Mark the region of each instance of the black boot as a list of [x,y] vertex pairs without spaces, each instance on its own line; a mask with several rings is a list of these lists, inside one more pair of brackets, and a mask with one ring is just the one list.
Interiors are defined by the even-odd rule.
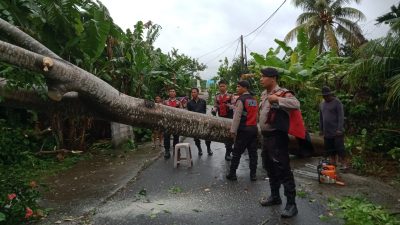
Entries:
[[197,145],[198,151],[198,155],[201,156],[203,155],[201,146],[199,145]]
[[286,205],[285,209],[282,211],[281,216],[283,218],[290,218],[297,215],[298,214],[298,210],[296,204],[294,203],[289,203],[289,201]]
[[282,204],[282,201],[280,197],[278,196],[274,196],[272,195],[267,198],[263,198],[260,200],[260,204],[263,206],[269,206],[278,205]]
[[236,172],[229,171],[231,172],[227,175],[226,176],[227,179],[232,181],[236,181],[237,179]]
[[169,150],[165,150],[164,157],[165,159],[169,159],[171,157],[170,152]]
[[210,147],[207,147],[207,152],[209,156],[212,156],[213,154],[213,152]]
[[229,150],[227,150],[225,156],[225,160],[227,161],[231,161],[232,160],[231,151]]
[[257,179],[256,172],[250,172],[250,180],[252,181],[256,181]]

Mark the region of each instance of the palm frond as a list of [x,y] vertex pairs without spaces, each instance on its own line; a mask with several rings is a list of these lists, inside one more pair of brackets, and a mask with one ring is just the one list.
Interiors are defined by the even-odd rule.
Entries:
[[306,26],[304,25],[300,25],[298,26],[297,26],[290,31],[286,35],[284,39],[284,43],[285,41],[286,43],[291,41],[296,37],[299,30],[300,29]]
[[348,7],[341,7],[337,9],[336,8],[334,16],[337,17],[341,18],[356,19],[360,21],[364,21],[366,20],[366,16],[359,10],[354,8]]
[[[387,101],[387,105],[391,103],[392,105],[396,103],[400,103],[400,73],[397,74],[388,80],[388,85],[389,89],[389,93]],[[397,72],[399,72],[400,70],[400,68],[398,68]]]
[[352,2],[358,3],[362,0],[337,0],[335,1],[331,4],[330,9],[331,7],[333,11],[334,10],[340,7],[341,7],[346,4],[346,5],[351,3]]
[[397,7],[394,5],[391,6],[391,12],[389,12],[383,15],[378,17],[376,20],[378,22],[377,24],[383,23],[387,23],[387,21],[391,19],[398,18],[400,17],[400,2]]
[[304,11],[314,11],[315,9],[314,4],[315,6],[315,0],[294,0],[292,1],[293,3],[296,7],[300,7]]
[[297,19],[296,23],[299,25],[307,22],[313,18],[314,17],[318,17],[318,14],[313,12],[304,12],[306,13],[302,13]]

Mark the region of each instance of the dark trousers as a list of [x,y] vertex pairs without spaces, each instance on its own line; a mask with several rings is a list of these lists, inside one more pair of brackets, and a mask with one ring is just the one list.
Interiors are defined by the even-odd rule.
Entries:
[[258,159],[257,150],[257,127],[253,126],[255,127],[248,127],[238,130],[232,154],[232,158],[230,168],[231,173],[235,172],[239,165],[241,156],[247,148],[250,161],[249,167],[250,169],[250,174],[256,174],[257,164]]
[[[195,144],[197,147],[200,152],[201,150],[201,143],[200,139],[194,139]],[[211,141],[207,140],[205,140],[205,143],[207,147],[207,150],[210,149]]]
[[[229,141],[224,143],[225,144],[226,152],[225,154],[226,156],[231,155],[232,151],[233,151],[233,147],[234,143],[232,141]],[[233,118],[233,113],[231,116],[230,114],[227,116],[218,116],[221,117],[231,119]]]
[[279,197],[279,191],[281,184],[284,186],[284,193],[287,198],[288,203],[295,203],[295,198],[296,194],[294,178],[293,173],[291,172],[289,155],[288,150],[288,145],[289,139],[287,133],[280,131],[273,131],[271,132],[263,132],[263,149],[261,154],[262,158],[263,167],[267,172],[269,179],[271,191],[272,196]]
[[[166,152],[169,152],[170,150],[170,138],[171,134],[169,133],[164,133],[164,147]],[[173,148],[175,148],[175,146],[178,142],[179,144],[179,135],[173,135]]]
[[324,141],[325,157],[335,156],[336,154],[340,157],[345,157],[345,150],[344,139],[344,135],[340,135],[342,136],[332,137],[328,137],[330,138],[324,137]]
[[230,155],[233,151],[233,147],[234,143],[232,142],[226,142],[224,143],[225,145],[226,151],[226,155]]

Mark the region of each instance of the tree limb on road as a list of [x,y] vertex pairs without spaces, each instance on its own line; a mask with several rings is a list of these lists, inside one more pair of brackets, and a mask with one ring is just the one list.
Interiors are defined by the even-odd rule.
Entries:
[[70,113],[77,113],[90,114],[105,119],[138,127],[155,128],[161,128],[172,134],[178,134],[191,137],[221,142],[230,141],[229,131],[231,120],[187,111],[158,104],[148,104],[145,100],[136,98],[123,94],[104,81],[92,74],[60,58],[38,42],[13,26],[0,19],[0,30],[10,35],[18,44],[28,47],[31,51],[0,40],[0,61],[43,74],[47,82],[49,100],[45,101],[32,91],[16,90],[12,94],[8,94],[0,87],[0,95],[5,97],[4,105],[48,110],[53,107],[73,108]]

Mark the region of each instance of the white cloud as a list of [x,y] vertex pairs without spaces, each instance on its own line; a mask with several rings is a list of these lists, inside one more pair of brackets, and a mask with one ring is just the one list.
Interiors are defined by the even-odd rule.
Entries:
[[[166,53],[176,47],[180,52],[196,58],[236,39],[242,34],[247,34],[258,26],[276,10],[283,1],[269,0],[163,0],[132,1],[128,0],[100,0],[109,10],[114,22],[124,29],[133,28],[134,24],[140,20],[146,22],[150,20],[162,26],[161,34],[155,44]],[[271,47],[275,47],[274,38],[283,39],[287,32],[295,26],[295,21],[301,10],[294,7],[290,0],[288,0],[273,18],[263,27],[262,31],[245,38],[245,42],[250,50],[264,54]],[[386,25],[374,26],[376,17],[388,12],[391,5],[398,4],[396,0],[364,0],[359,4],[350,5],[360,10],[367,16],[367,21],[360,23],[365,33],[367,38],[376,38],[384,35],[388,29]],[[230,61],[235,53],[237,42],[199,59],[203,63],[207,63],[208,69],[200,74],[205,80],[214,76],[220,63],[217,61],[227,56]],[[240,48],[236,52],[236,57],[239,53]]]

